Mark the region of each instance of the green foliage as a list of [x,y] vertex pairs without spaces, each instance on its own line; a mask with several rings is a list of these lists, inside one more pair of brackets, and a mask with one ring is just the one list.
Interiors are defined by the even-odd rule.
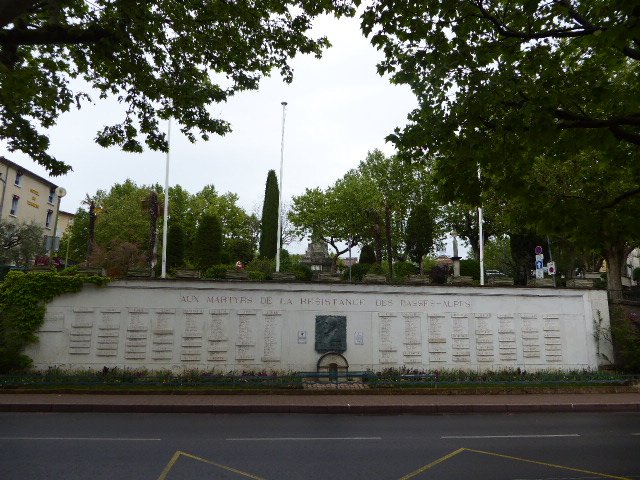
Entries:
[[225,102],[238,91],[258,89],[260,79],[276,69],[288,84],[294,75],[288,61],[299,53],[319,55],[330,44],[326,38],[311,36],[312,20],[321,14],[352,15],[355,10],[351,3],[340,0],[305,1],[297,0],[280,0],[265,2],[204,2],[200,0],[133,2],[94,0],[90,2],[73,1],[40,3],[35,1],[19,2],[4,8],[1,41],[4,54],[1,59],[0,139],[7,141],[9,151],[20,150],[56,175],[65,174],[71,167],[49,155],[49,139],[39,131],[41,127],[48,128],[56,123],[60,114],[93,101],[85,91],[85,83],[73,81],[80,78],[98,92],[95,97],[118,99],[123,105],[121,122],[106,126],[96,134],[96,142],[103,147],[118,145],[125,151],[140,152],[145,144],[149,149],[167,151],[167,139],[162,130],[162,120],[173,117],[180,125],[180,129],[192,143],[199,137],[207,141],[211,134],[223,135],[231,130],[228,122],[213,116],[208,106]]
[[215,265],[205,270],[202,275],[202,278],[209,279],[226,279],[226,272],[229,270],[233,270],[236,268],[235,265],[225,265],[221,264],[219,265]]
[[22,353],[27,345],[37,340],[36,332],[43,322],[46,309],[45,305],[57,296],[66,293],[79,292],[85,283],[91,283],[97,285],[104,285],[108,282],[108,278],[93,276],[58,274],[54,272],[28,272],[10,271],[0,285],[0,372],[22,369],[29,366],[32,361]]
[[270,170],[267,177],[261,221],[261,228],[259,250],[259,257],[267,259],[274,259],[276,255],[277,246],[279,203],[279,192],[278,181],[274,170]]
[[445,284],[448,277],[450,273],[450,268],[446,265],[436,265],[438,264],[432,266],[427,270],[427,274],[429,277],[432,283],[437,284]]
[[616,362],[616,366],[626,371],[634,373],[640,373],[640,318],[637,313],[632,313],[628,314],[620,308],[613,308],[611,314],[611,335],[614,348],[614,354]]
[[484,244],[484,266],[485,270],[497,270],[513,278],[515,269],[515,265],[512,259],[510,241],[508,236],[496,236],[491,238]]
[[32,222],[28,223],[24,222],[17,222],[10,220],[0,220],[0,245],[1,255],[0,262],[8,264],[13,263],[23,266],[28,266],[33,263],[35,256],[45,253],[43,243],[44,228]]
[[294,273],[296,280],[301,281],[308,281],[312,279],[313,272],[309,266],[299,264],[295,264],[291,267],[291,271]]
[[[409,124],[389,137],[404,158],[427,164],[435,177],[440,200],[445,204],[457,203],[474,209],[483,205],[494,224],[484,232],[490,235],[532,232],[569,240],[577,250],[594,251],[606,258],[611,273],[607,284],[613,300],[622,290],[619,273],[627,248],[640,242],[640,225],[636,220],[640,204],[640,151],[640,127],[633,119],[640,113],[640,97],[633,94],[640,89],[640,56],[636,47],[637,2],[621,2],[613,0],[537,2],[527,0],[480,2],[450,0],[428,0],[420,5],[404,2],[374,2],[366,7],[362,25],[374,45],[386,54],[378,72],[390,75],[395,82],[409,85],[417,97],[419,107],[409,115]],[[516,283],[524,283],[530,263],[521,255],[514,254]],[[473,242],[478,232],[463,237]]]
[[411,209],[407,222],[405,244],[406,242],[406,251],[410,259],[419,264],[422,260],[423,256],[427,254],[433,249],[435,232],[433,207],[430,203],[424,202],[420,202]]
[[460,276],[467,276],[471,277],[475,280],[480,280],[480,268],[479,261],[472,259],[464,259],[460,261]]
[[411,262],[402,261],[394,263],[394,272],[397,279],[402,280],[407,278],[408,276],[418,274],[418,268]]
[[185,236],[182,228],[179,224],[173,225],[173,224],[169,226],[167,234],[166,264],[168,269],[184,266],[185,246]]
[[194,241],[194,256],[198,267],[202,272],[214,265],[219,264],[222,245],[222,226],[219,217],[205,213],[200,220]]
[[351,273],[351,282],[362,282],[364,277],[371,269],[374,264],[370,263],[361,263],[359,262],[352,265],[350,273],[348,268],[343,271],[342,276],[343,280],[348,280]]
[[376,263],[376,260],[374,248],[369,244],[365,244],[362,248],[360,254],[359,260],[358,264],[372,264]]
[[634,281],[639,282],[640,280],[640,267],[637,267],[633,269],[632,276]]
[[234,263],[240,260],[244,265],[252,261],[255,255],[255,250],[254,245],[250,240],[239,238],[231,238],[224,241],[225,249],[228,253],[230,263]]
[[148,268],[147,257],[146,252],[142,251],[136,244],[124,241],[120,239],[113,239],[105,248],[100,245],[95,245],[89,260],[91,266],[105,268],[109,277],[124,277],[130,269],[141,269]]
[[264,280],[270,279],[271,273],[275,272],[275,261],[270,259],[261,258],[257,258],[247,265],[246,269],[248,273],[249,278],[253,280],[263,281]]

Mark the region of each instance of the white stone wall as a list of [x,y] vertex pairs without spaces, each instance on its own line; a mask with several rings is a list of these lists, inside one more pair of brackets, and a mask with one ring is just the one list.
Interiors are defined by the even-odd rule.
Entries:
[[145,368],[159,370],[203,369],[221,371],[315,371],[320,354],[315,351],[315,320],[317,315],[342,315],[347,317],[347,349],[344,353],[351,371],[404,367],[419,370],[451,369],[494,370],[517,367],[527,371],[543,369],[596,369],[604,358],[612,359],[611,346],[603,339],[596,347],[594,323],[600,313],[603,328],[608,328],[609,320],[605,291],[427,286],[334,285],[330,284],[139,280],[135,281],[116,281],[103,288],[87,286],[81,293],[61,296],[48,305],[45,323],[39,331],[40,342],[27,349],[37,369],[55,366],[77,369],[111,367]]

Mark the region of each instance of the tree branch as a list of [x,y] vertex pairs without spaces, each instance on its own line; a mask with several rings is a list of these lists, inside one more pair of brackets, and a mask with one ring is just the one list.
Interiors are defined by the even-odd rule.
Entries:
[[614,198],[611,202],[607,204],[602,208],[607,209],[608,209],[612,208],[618,204],[629,198],[638,194],[640,194],[640,186],[639,188],[633,189],[626,192]]
[[37,7],[41,0],[0,0],[0,29],[14,22],[22,15]]
[[75,44],[94,43],[102,39],[114,34],[98,25],[90,25],[86,27],[68,26],[46,26],[37,30],[15,29],[0,32],[0,45],[34,45],[57,44]]
[[493,24],[499,34],[505,37],[512,38],[516,38],[524,40],[532,40],[548,38],[568,38],[585,36],[590,35],[599,29],[595,27],[589,28],[583,27],[579,29],[575,28],[554,29],[548,30],[544,32],[532,33],[521,32],[510,28],[484,7],[481,0],[476,0],[476,6],[481,13],[481,17]]

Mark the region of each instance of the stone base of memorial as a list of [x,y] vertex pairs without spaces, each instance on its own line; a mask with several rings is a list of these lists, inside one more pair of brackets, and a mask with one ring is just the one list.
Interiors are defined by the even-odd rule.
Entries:
[[593,280],[589,279],[570,279],[566,281],[566,286],[570,288],[593,288]]
[[470,276],[459,276],[457,277],[449,277],[447,280],[447,284],[454,285],[473,285],[474,283],[473,278]]
[[406,282],[407,284],[416,285],[427,285],[431,283],[430,279],[428,276],[424,275],[411,275],[407,277]]
[[487,285],[500,286],[513,286],[514,284],[514,279],[511,277],[500,276],[498,277],[488,277],[487,280]]
[[363,278],[363,282],[366,283],[382,284],[387,282],[386,276],[385,275],[375,274],[365,274]]
[[182,279],[183,278],[200,278],[200,273],[198,270],[188,269],[176,269],[174,272],[174,277]]
[[272,272],[270,275],[272,280],[277,281],[294,281],[296,280],[295,275],[294,273],[290,272]]
[[248,274],[246,271],[242,270],[228,270],[225,275],[226,280],[248,280]]
[[133,278],[150,278],[151,276],[151,270],[147,268],[142,268],[140,269],[129,269],[126,274],[126,277]]
[[552,287],[554,286],[554,282],[552,278],[544,278],[542,279],[529,279],[527,282],[527,286],[534,287]]
[[329,282],[334,283],[341,282],[343,278],[339,275],[334,274],[326,272],[319,272],[315,274],[314,273],[313,280],[321,282]]

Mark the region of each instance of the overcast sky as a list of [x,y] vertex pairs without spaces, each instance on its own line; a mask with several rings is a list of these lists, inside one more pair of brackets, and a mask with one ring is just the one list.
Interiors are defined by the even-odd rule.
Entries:
[[[287,203],[292,196],[302,194],[306,188],[329,186],[364,159],[368,151],[378,148],[388,154],[394,153],[392,145],[384,143],[385,136],[406,123],[406,116],[416,105],[415,97],[406,86],[395,86],[376,73],[376,64],[382,57],[361,34],[358,19],[321,18],[316,23],[316,31],[328,36],[333,46],[319,60],[309,56],[299,56],[293,62],[294,82],[287,86],[277,73],[263,80],[258,91],[239,93],[227,103],[210,107],[214,114],[230,122],[234,131],[224,137],[213,136],[209,141],[191,144],[173,124],[171,138],[170,185],[179,185],[194,194],[208,184],[213,184],[219,193],[233,192],[239,195],[239,204],[249,212],[261,209],[268,169],[275,169],[279,176],[282,117],[282,100],[287,102],[284,147],[283,200]],[[73,167],[73,172],[51,180],[69,191],[61,205],[62,210],[75,212],[84,197],[130,178],[139,185],[158,183],[164,185],[166,155],[160,152],[126,153],[116,148],[105,149],[92,142],[101,126],[122,121],[122,107],[114,102],[98,100],[95,104],[61,115],[58,125],[50,129],[51,153]],[[24,155],[8,152],[3,143],[0,154],[45,177],[47,172]]]

